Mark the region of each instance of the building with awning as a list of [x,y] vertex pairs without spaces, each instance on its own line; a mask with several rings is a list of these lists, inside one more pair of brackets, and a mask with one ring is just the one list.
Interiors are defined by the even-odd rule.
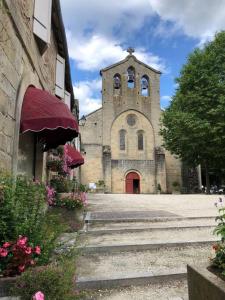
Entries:
[[42,150],[46,151],[50,149],[55,148],[60,145],[64,145],[66,142],[71,141],[78,136],[78,124],[74,117],[70,111],[67,105],[62,102],[56,97],[52,95],[46,91],[41,90],[34,87],[29,87],[26,92],[24,98],[21,112],[21,116],[20,131],[23,134],[27,132],[31,132],[35,134],[38,142],[42,144]]
[[74,147],[68,144],[66,146],[65,144],[65,149],[70,159],[69,165],[71,169],[77,168],[78,167],[84,164],[84,159],[80,152]]
[[1,59],[2,63],[0,73],[0,121],[0,164],[0,168],[15,175],[21,174],[44,181],[47,177],[46,161],[48,150],[72,141],[78,136],[78,118],[79,110],[78,103],[74,96],[72,83],[66,37],[59,0],[36,0],[27,2],[25,6],[16,1],[3,1],[2,12],[4,19],[3,29],[8,37],[7,43],[1,43],[0,48],[2,55]]

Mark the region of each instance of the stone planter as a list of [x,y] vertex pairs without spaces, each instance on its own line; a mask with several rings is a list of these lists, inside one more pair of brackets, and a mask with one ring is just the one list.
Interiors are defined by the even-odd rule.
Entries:
[[225,298],[225,281],[224,281],[214,274],[207,270],[207,265],[204,267],[195,267],[188,265],[187,268],[188,284],[189,300],[224,300]]
[[17,275],[16,277],[6,277],[0,278],[0,297],[4,297],[9,296],[9,291],[10,289],[15,283],[17,279]]

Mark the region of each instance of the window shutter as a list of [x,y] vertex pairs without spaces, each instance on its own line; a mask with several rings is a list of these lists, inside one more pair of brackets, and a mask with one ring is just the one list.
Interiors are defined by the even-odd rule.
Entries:
[[34,17],[33,30],[34,34],[40,38],[42,40],[47,43],[50,43],[51,25],[51,18],[52,4],[52,0],[35,0],[34,11]]
[[56,95],[62,98],[64,98],[65,94],[64,96],[65,74],[65,61],[61,56],[57,55],[56,64],[56,76],[55,93]]
[[65,91],[65,95],[64,99],[65,101],[65,103],[68,107],[70,111],[71,109],[71,94],[69,92]]

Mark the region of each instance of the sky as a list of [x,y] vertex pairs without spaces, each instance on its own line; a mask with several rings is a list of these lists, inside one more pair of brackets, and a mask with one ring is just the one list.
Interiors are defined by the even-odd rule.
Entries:
[[80,110],[80,116],[85,115],[101,107],[101,77],[98,71],[125,58],[129,54],[125,51],[130,46],[135,48],[135,56],[141,61],[162,72],[160,84],[160,101],[162,109],[168,107],[176,88],[175,78],[179,76],[182,65],[186,63],[188,55],[197,47],[203,47],[206,42],[213,40],[215,33],[225,29],[225,0],[115,0],[111,1],[101,0],[61,0],[61,5],[64,23],[66,31],[71,66],[71,70],[75,96],[79,100]]

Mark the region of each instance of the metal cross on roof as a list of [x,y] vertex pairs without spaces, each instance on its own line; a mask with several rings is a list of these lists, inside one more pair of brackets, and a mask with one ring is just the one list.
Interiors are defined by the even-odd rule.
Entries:
[[135,49],[131,47],[130,46],[127,50],[127,52],[131,55],[133,55],[131,54],[135,52]]

